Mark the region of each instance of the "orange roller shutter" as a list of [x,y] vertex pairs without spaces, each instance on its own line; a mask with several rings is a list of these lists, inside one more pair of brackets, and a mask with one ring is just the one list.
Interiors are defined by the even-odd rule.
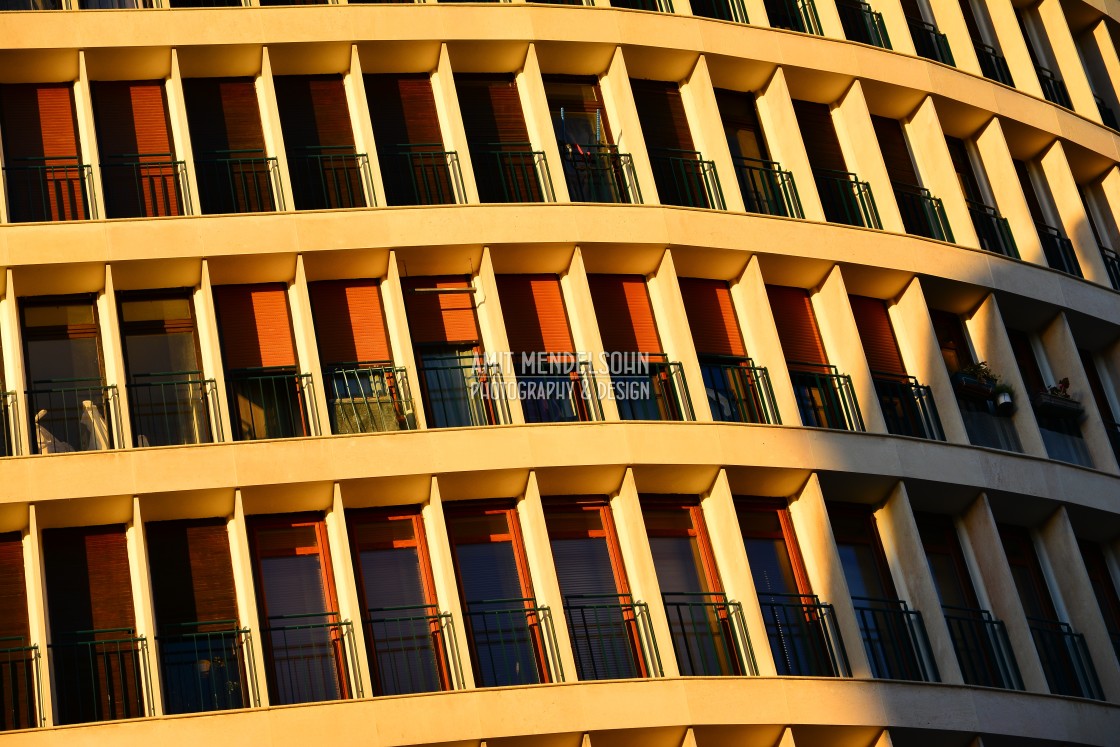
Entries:
[[130,571],[124,525],[102,526],[43,530],[43,551],[50,620],[53,637],[93,629],[133,628],[135,624]]
[[647,145],[651,149],[674,149],[692,151],[694,147],[678,84],[673,82],[633,79],[630,82],[640,123]]
[[536,352],[574,352],[574,346],[569,329],[559,279],[556,275],[498,275],[497,281],[510,350],[517,353]]
[[478,344],[481,338],[474,307],[474,294],[469,292],[445,293],[425,292],[424,289],[466,289],[472,287],[469,278],[452,276],[431,276],[401,279],[405,294],[406,311],[413,343],[417,345],[449,343],[466,344]]
[[284,140],[288,148],[311,146],[353,146],[354,140],[345,88],[341,75],[311,75],[307,76],[275,76],[274,81]]
[[153,597],[157,625],[161,631],[173,631],[176,625],[194,622],[208,622],[237,619],[238,615],[227,526],[224,518],[151,522],[146,526]]
[[7,638],[28,636],[29,627],[24,567],[22,538],[20,532],[0,533],[0,636]]
[[687,278],[680,278],[679,282],[690,328],[697,352],[701,354],[747,357],[746,350],[730,296],[730,289],[727,282],[718,280]]
[[287,301],[286,285],[279,283],[250,285],[216,286],[214,292],[225,367],[230,370],[237,369],[267,367],[290,367],[296,365],[296,360]]
[[780,341],[787,361],[823,365],[827,365],[828,361],[815,319],[809,294],[805,289],[782,286],[766,285],[767,292]]
[[588,275],[589,283],[604,349],[609,352],[629,352],[658,353],[662,352],[645,278],[639,275]]
[[379,285],[375,279],[358,280],[338,280],[314,282],[309,284],[310,298],[319,351],[320,362],[324,365],[361,362],[365,363],[391,361],[391,356]]
[[872,372],[879,372],[899,376],[906,376],[906,372],[889,317],[886,303],[879,299],[853,295],[849,299],[857,327],[869,367]]

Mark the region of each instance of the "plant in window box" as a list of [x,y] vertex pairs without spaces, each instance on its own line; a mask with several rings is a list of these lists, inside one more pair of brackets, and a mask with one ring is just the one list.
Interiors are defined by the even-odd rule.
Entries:
[[1033,402],[1034,410],[1039,416],[1072,419],[1080,418],[1085,411],[1079,400],[1073,398],[1069,392],[1070,383],[1068,377],[1062,379],[1055,385],[1036,395]]
[[993,393],[993,398],[996,414],[1001,416],[1008,417],[1014,413],[1015,407],[1013,398],[1014,392],[1013,388],[1009,385],[1001,383],[997,383],[994,388]]
[[959,395],[975,399],[989,400],[993,397],[999,377],[992,372],[985,360],[961,368],[951,377],[954,388]]

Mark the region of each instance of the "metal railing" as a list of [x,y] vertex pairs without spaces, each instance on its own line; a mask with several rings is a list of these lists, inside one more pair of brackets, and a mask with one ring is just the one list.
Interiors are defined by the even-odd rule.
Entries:
[[1104,246],[1098,245],[1109,281],[1113,289],[1120,290],[1120,254]]
[[973,42],[983,76],[989,79],[1014,88],[1014,82],[1005,58],[992,46],[979,42]]
[[818,13],[813,0],[765,0],[765,7],[770,27],[818,35],[823,35]]
[[805,426],[839,429],[853,431],[864,431],[865,427],[850,377],[846,374],[840,374],[835,366],[789,361],[789,372],[802,421]]
[[204,214],[267,212],[284,209],[278,165],[276,157],[265,157],[264,151],[256,149],[241,150],[225,150],[212,152],[195,159],[196,178],[198,183],[200,210]]
[[442,143],[396,144],[380,154],[380,165],[386,189],[386,201],[391,205],[415,205],[462,204],[466,202],[462,175],[458,155],[456,151],[445,151]]
[[1052,268],[1079,278],[1084,277],[1071,241],[1062,234],[1059,229],[1045,224],[1035,223],[1036,228],[1048,265]]
[[530,143],[489,143],[470,148],[475,172],[480,201],[484,203],[520,203],[555,202],[555,197],[549,167],[543,151],[533,151]]
[[501,367],[495,363],[487,363],[472,353],[461,355],[455,354],[419,356],[418,368],[423,390],[428,427],[460,427],[507,424],[511,422]]
[[77,7],[83,10],[124,9],[155,8],[155,0],[70,0],[71,4],[71,8]]
[[47,10],[62,10],[64,7],[62,0],[0,0],[0,11],[24,11]]
[[15,391],[0,392],[0,456],[16,456],[21,454],[19,415],[19,397]]
[[157,154],[124,154],[100,163],[106,218],[152,217],[184,215],[191,213],[185,161],[174,160],[172,153]]
[[722,210],[726,209],[719,178],[713,161],[704,160],[700,152],[686,150],[657,148],[648,150],[659,198],[661,204]]
[[969,439],[973,445],[1022,453],[1022,446],[1011,418],[995,414],[994,405],[988,400],[978,400],[958,395],[957,400]]
[[195,8],[218,7],[242,7],[244,4],[243,0],[168,0],[170,8]]
[[557,655],[557,646],[551,613],[549,607],[538,605],[533,598],[511,598],[505,599],[467,601],[465,614],[475,663],[475,674],[478,687],[487,687],[562,682],[564,678],[563,670]]
[[740,603],[727,599],[726,594],[715,592],[663,592],[662,596],[679,670],[682,676],[737,676],[757,674],[756,663],[744,622]]
[[666,13],[673,13],[674,9],[671,0],[611,0],[611,7],[632,9]]
[[709,356],[701,356],[700,361],[701,373],[704,381],[707,398],[715,421],[728,422],[770,424],[782,424],[767,369],[756,365],[750,357],[745,359]]
[[621,420],[684,421],[691,421],[695,419],[687,384],[681,363],[661,360],[652,360],[646,355],[635,365],[626,370],[611,372],[611,384]]
[[954,607],[943,607],[944,615],[965,684],[1016,690],[1024,690],[1024,684],[1003,622],[994,618],[988,610]]
[[831,604],[821,603],[817,595],[781,594],[760,591],[758,597],[778,675],[793,676],[851,677],[851,668]]
[[250,629],[239,626],[236,620],[190,622],[160,627],[161,631],[156,637],[165,712],[171,714],[206,712],[260,706],[260,701],[254,674],[254,654]]
[[902,600],[851,597],[872,673],[874,678],[935,682],[939,681],[939,675],[932,654],[921,613],[912,609]]
[[812,172],[827,220],[835,223],[881,229],[882,226],[869,182],[860,181],[855,173],[818,169]]
[[57,724],[72,724],[141,717],[153,714],[151,692],[147,685],[150,679],[147,639],[143,636],[136,636],[133,628],[115,628],[71,632],[48,644],[48,658],[52,673],[54,717]]
[[917,186],[892,182],[893,191],[907,233],[932,239],[953,243],[955,239],[941,199],[933,196],[928,189]]
[[367,609],[364,622],[366,629],[373,682],[376,695],[391,695],[452,690],[462,681],[462,671],[450,612],[441,612],[435,605],[415,605]]
[[40,653],[38,645],[28,645],[27,640],[20,636],[0,637],[0,707],[0,731],[31,728],[43,725],[45,721],[42,702],[42,687]]
[[10,221],[14,223],[80,220],[96,218],[92,170],[89,165],[80,163],[76,157],[27,157],[8,159],[3,168],[5,179]]
[[692,15],[713,19],[745,24],[749,23],[743,0],[691,0]]
[[663,676],[663,671],[647,605],[643,602],[635,601],[630,594],[583,594],[564,596],[564,611],[568,624],[579,680],[605,680]]
[[1073,110],[1073,106],[1066,87],[1062,79],[1058,78],[1054,72],[1047,68],[1036,65],[1035,68],[1045,99],[1062,107]]
[[911,376],[899,376],[872,371],[873,381],[888,429],[891,434],[945,441],[946,439],[930,387],[919,384],[916,378]]
[[1106,103],[1102,98],[1094,94],[1094,99],[1098,109],[1102,122],[1105,126],[1115,130],[1120,130],[1120,124],[1117,119],[1116,114]]
[[354,146],[304,146],[290,150],[287,155],[288,168],[291,179],[294,205],[297,210],[336,209],[367,207],[367,195],[372,196],[373,192],[368,156],[364,153],[356,153]]
[[268,625],[263,632],[267,650],[267,659],[272,678],[268,683],[271,705],[285,705],[363,697],[360,677],[355,675],[351,681],[356,652],[351,621],[340,619],[339,613],[332,611],[268,617]]
[[733,161],[735,172],[747,212],[795,218],[804,218],[802,207],[792,173],[781,169],[779,164],[774,161],[741,157],[735,157]]
[[318,435],[315,431],[317,419],[310,375],[270,368],[233,370],[226,373],[228,403],[231,413],[234,440],[238,441]]
[[598,383],[591,360],[581,360],[576,353],[540,353],[526,361],[520,362],[515,373],[517,385],[517,396],[521,403],[525,421],[529,423],[579,422],[603,421],[604,417]]
[[977,202],[965,200],[982,249],[1014,259],[1020,259],[1015,240],[1010,228],[1008,220],[1000,215],[996,208]]
[[221,419],[218,415],[217,389],[214,379],[204,379],[201,371],[182,371],[133,375],[126,389],[129,400],[129,409],[134,445],[138,447],[209,443],[221,440]]
[[881,13],[874,11],[868,3],[857,0],[837,0],[836,5],[845,34],[849,40],[863,43],[887,49],[892,49],[886,27]]
[[907,22],[915,48],[918,56],[952,66],[956,65],[946,35],[940,32],[936,26],[923,20],[907,17]]
[[354,363],[330,366],[323,371],[331,432],[337,434],[383,432],[415,429],[413,401],[405,369],[388,363]]
[[1099,700],[1104,700],[1104,695],[1083,634],[1075,632],[1069,623],[1028,617],[1028,622],[1050,690],[1055,694]]
[[117,404],[118,391],[115,385],[107,385],[100,379],[72,379],[36,380],[27,392],[32,447],[35,453],[41,454],[99,450],[118,448],[122,442]]
[[564,175],[572,202],[586,202],[628,204],[642,204],[642,198],[630,154],[620,153],[616,145],[575,145],[568,143],[559,143]]

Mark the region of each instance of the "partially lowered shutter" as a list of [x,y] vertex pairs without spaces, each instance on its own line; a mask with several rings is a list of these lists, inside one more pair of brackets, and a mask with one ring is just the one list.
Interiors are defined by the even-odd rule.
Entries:
[[29,628],[22,537],[20,532],[0,533],[0,638],[24,638],[23,646],[28,644]]
[[348,104],[342,77],[338,75],[306,75],[302,76],[275,76],[274,82],[283,135],[287,149],[321,146],[354,146],[354,140]]
[[367,363],[391,361],[391,355],[379,284],[375,279],[335,280],[309,283],[310,298],[320,360],[323,365],[346,363]]
[[652,150],[672,149],[690,151],[694,148],[678,85],[672,82],[632,79],[630,82],[643,134],[647,147]]
[[880,116],[872,115],[872,124],[890,180],[897,183],[915,186],[919,186],[919,181],[910,154],[901,125],[897,120]]
[[819,365],[827,365],[828,361],[816,322],[809,293],[805,289],[771,285],[766,287],[779,338],[787,361]]
[[535,275],[498,275],[497,281],[510,350],[516,353],[547,352],[554,353],[575,351],[567,320],[559,279],[556,275],[539,274]]
[[189,520],[150,522],[146,528],[153,599],[157,628],[162,634],[175,635],[195,632],[194,628],[182,628],[187,623],[212,623],[218,621],[236,621],[238,617],[228,533],[224,519]]
[[[436,344],[478,344],[481,338],[474,305],[474,294],[468,290],[473,286],[467,276],[429,276],[402,279],[406,309],[412,341],[415,345]],[[449,290],[453,292],[438,292]]]
[[835,129],[830,110],[827,105],[794,99],[793,104],[797,121],[811,167],[814,171],[821,170],[848,171]]
[[850,295],[849,300],[870,370],[874,373],[882,373],[898,376],[906,376],[906,372],[889,317],[886,303],[879,299],[855,295]]
[[247,285],[216,286],[214,292],[224,363],[227,370],[268,367],[291,367],[297,365],[287,301],[287,288],[281,283]]
[[252,78],[204,78],[183,80],[183,87],[191,140],[196,157],[212,156],[218,151],[259,151],[246,157],[263,156],[264,140],[256,88]]
[[609,352],[625,352],[658,353],[662,352],[645,278],[640,275],[603,275],[588,275],[593,302],[604,349]]
[[135,627],[133,601],[125,529],[123,524],[91,527],[44,529],[42,535],[45,572],[52,638],[57,641],[64,640],[66,635],[85,631]]
[[679,283],[692,336],[697,353],[704,355],[719,355],[746,357],[746,351],[732,302],[728,283],[720,280],[680,278]]

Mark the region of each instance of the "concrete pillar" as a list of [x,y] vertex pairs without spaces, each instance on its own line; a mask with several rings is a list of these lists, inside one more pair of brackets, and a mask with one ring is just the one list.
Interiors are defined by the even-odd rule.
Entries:
[[8,268],[4,274],[4,292],[0,300],[0,348],[3,352],[3,380],[14,397],[11,403],[14,407],[10,414],[11,422],[10,427],[14,454],[31,454],[33,445],[33,434],[28,433],[27,425],[29,415],[26,411],[30,406],[26,396],[26,386],[19,304],[14,285],[12,269]]
[[880,12],[889,37],[892,49],[901,53],[911,55],[916,55],[915,48],[901,3],[897,0],[875,0],[872,4],[873,10]]
[[815,4],[820,22],[822,32],[824,36],[835,39],[846,39],[838,11],[835,4],[834,0],[815,0]]
[[91,166],[92,178],[91,193],[89,197],[88,218],[97,219],[104,216],[105,201],[102,186],[94,116],[92,106],[92,100],[84,50],[79,50],[79,76],[74,87],[74,100],[79,156],[79,163]]
[[1039,98],[1044,98],[1024,37],[1018,22],[1012,0],[985,0],[993,31],[998,43],[994,45],[1005,58],[1017,89]]
[[554,201],[563,202],[570,201],[560,153],[554,129],[535,46],[530,42],[523,68],[516,74],[516,84],[524,115],[530,141],[534,151],[543,151],[551,182]]
[[408,326],[406,308],[396,252],[391,250],[388,258],[386,278],[380,284],[386,324],[390,345],[395,365],[404,368],[412,397],[409,421],[412,428],[426,428],[424,406],[420,399],[422,389],[420,376],[416,363]]
[[1100,97],[1116,116],[1120,116],[1120,56],[1108,28],[1108,22],[1102,17],[1089,29],[1082,33],[1080,46],[1085,53],[1082,58],[1092,72],[1092,81],[1095,94]]
[[42,683],[40,709],[45,727],[54,724],[53,711],[53,697],[52,656],[47,646],[50,641],[49,628],[49,614],[47,603],[41,531],[38,520],[36,504],[29,504],[28,528],[23,536],[24,564],[29,618],[29,644],[38,645],[41,658],[40,678]]
[[118,316],[118,309],[112,274],[111,265],[105,264],[104,290],[97,296],[96,303],[104,369],[105,385],[116,387],[115,412],[113,412],[113,397],[109,398],[108,412],[101,413],[109,429],[110,448],[130,448],[134,445],[129,405],[126,366]]
[[135,621],[135,636],[147,639],[149,653],[147,670],[142,670],[143,687],[149,698],[152,709],[147,715],[159,717],[164,714],[160,673],[161,661],[153,603],[146,536],[139,498],[132,496],[132,521],[127,524],[125,530]]
[[459,105],[446,43],[442,44],[436,69],[431,73],[431,82],[434,95],[436,111],[446,150],[457,153],[462,176],[465,202],[479,203],[478,190]]
[[1100,199],[1097,201],[1099,209],[1106,218],[1103,222],[1103,237],[1112,248],[1120,247],[1120,166],[1113,165],[1099,181],[1096,187],[1096,192]]
[[304,264],[302,255],[297,255],[294,280],[288,287],[288,300],[291,311],[292,327],[300,373],[310,375],[311,391],[306,403],[312,406],[307,418],[311,424],[311,435],[330,434],[331,430],[326,395],[326,387],[317,348],[316,337]]
[[201,264],[200,286],[193,291],[193,303],[196,321],[200,352],[204,374],[215,381],[217,400],[217,409],[209,414],[215,427],[215,441],[233,440],[232,415],[225,382],[218,327],[207,259],[202,259]]
[[1055,63],[1058,68],[1055,72],[1063,79],[1075,112],[1094,122],[1101,122],[1101,117],[1078,50],[1075,44],[1060,0],[1041,0],[1033,10],[1039,20],[1053,54]]
[[[1047,264],[1029,207],[1019,182],[1003,130],[998,118],[993,117],[975,137],[975,143],[980,154],[990,187],[1001,215],[1007,219],[1021,258],[1025,261],[1044,266]],[[1007,0],[997,0],[1001,3]]]
[[568,270],[561,276],[560,283],[574,343],[577,351],[589,354],[595,377],[594,383],[604,419],[610,421],[620,420],[616,401],[606,393],[610,392],[610,377],[603,356],[603,345],[597,323],[581,248],[576,245]]
[[266,155],[277,159],[277,164],[281,194],[277,196],[277,209],[291,211],[296,209],[290,173],[287,162],[286,153],[268,48],[264,47],[262,51],[262,64],[261,73],[255,82],[261,116]]
[[737,186],[737,178],[716,98],[706,57],[700,54],[692,71],[680,86],[682,100],[695,148],[702,153],[702,158],[713,161],[727,210],[734,212],[745,212],[745,204]]
[[[503,377],[507,385],[517,383],[512,363],[512,356],[506,355],[510,348],[504,324],[495,274],[489,247],[484,247],[477,276],[472,279],[475,289],[475,299],[484,352],[497,354]],[[525,422],[521,400],[515,397],[509,397],[505,399],[509,410],[510,422],[514,424],[521,424]],[[503,391],[500,396],[505,397],[507,392]]]
[[1091,281],[1110,288],[1110,281],[1077,184],[1075,180],[1061,140],[1056,140],[1041,157],[1039,162],[1066,236],[1070,239],[1084,276]]
[[241,491],[235,489],[234,513],[227,523],[232,560],[232,567],[240,627],[249,629],[256,642],[252,666],[253,687],[249,689],[259,700],[258,705],[264,707],[269,706],[268,671],[264,654],[265,641],[268,634],[264,629],[265,621],[261,620],[258,610],[248,532]]
[[165,84],[168,107],[168,113],[171,125],[174,157],[184,163],[185,177],[183,186],[187,192],[183,199],[185,215],[202,215],[201,199],[189,130],[189,125],[178,57],[176,48],[172,48],[170,75]]
[[806,219],[821,222],[826,220],[797,120],[784,70],[780,66],[756,97],[756,106],[761,127],[765,134],[767,145],[772,159],[780,163],[782,168],[791,172]]
[[325,512],[325,522],[331,562],[331,571],[334,581],[340,621],[350,621],[353,648],[346,650],[344,657],[349,658],[351,649],[356,658],[348,663],[349,675],[355,691],[350,696],[359,698],[373,693],[365,630],[363,609],[354,567],[340,485],[336,481],[333,485],[332,507]]
[[458,650],[460,671],[451,666],[453,680],[457,676],[461,679],[455,684],[456,689],[474,688],[475,681],[470,653],[471,649],[457,583],[449,537],[437,478],[433,475],[429,500],[421,510],[437,602],[440,611],[451,614],[454,648]]
[[356,153],[366,153],[369,172],[369,183],[363,182],[367,206],[386,205],[387,201],[370,115],[359,54],[356,45],[351,45],[350,67],[343,76],[354,139]]
[[687,318],[671,251],[665,250],[658,268],[647,280],[655,321],[664,352],[670,361],[680,362],[688,392],[681,392],[682,399],[687,395],[691,401],[691,407],[695,420],[706,422],[713,420],[707,401],[705,385]]
[[922,184],[936,197],[942,200],[955,243],[974,248],[979,248],[979,241],[947,146],[944,132],[941,127],[933,96],[927,96],[918,108],[903,125]]
[[751,25],[762,27],[771,26],[765,8],[764,0],[744,0],[744,5],[747,15],[747,22]]
[[957,69],[977,75],[982,74],[971,36],[958,0],[928,0],[939,31],[946,35]]
[[876,207],[884,230],[905,234],[905,228],[895,200],[890,180],[873,126],[861,82],[856,79],[832,110],[832,118],[848,170],[856,173],[859,179],[869,183]]
[[634,173],[644,203],[654,203],[658,201],[656,185],[631,89],[628,72],[621,47],[616,47],[606,74],[600,78],[600,86],[606,112],[619,152],[631,154]]

